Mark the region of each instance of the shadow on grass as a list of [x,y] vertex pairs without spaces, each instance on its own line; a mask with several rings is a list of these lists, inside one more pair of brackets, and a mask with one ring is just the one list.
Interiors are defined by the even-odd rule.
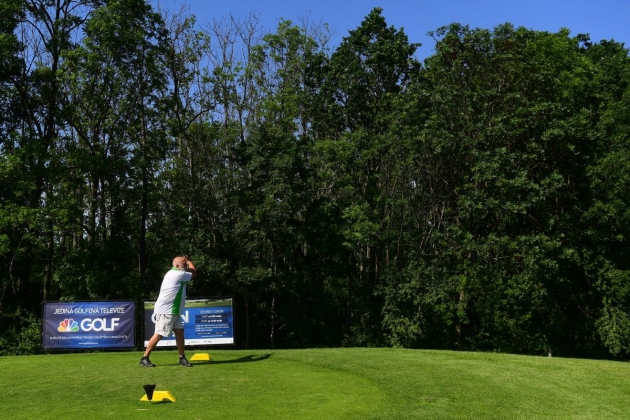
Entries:
[[211,360],[208,364],[222,364],[241,363],[245,363],[262,361],[270,358],[273,354],[265,354],[263,355],[251,355],[238,358],[229,360],[221,360],[219,361],[215,360]]
[[[218,360],[202,361],[194,361],[193,366],[213,365],[222,364],[245,363],[262,361],[270,358],[273,354],[265,354],[263,355],[251,355],[229,360],[224,360],[216,361]],[[174,363],[160,364],[163,366],[178,366],[179,362]]]
[[[229,360],[222,360],[198,361],[194,361],[192,365],[196,366],[226,364],[242,363],[257,362],[265,360],[272,356],[272,354],[265,354],[263,355],[251,355]],[[165,366],[177,366],[180,364],[178,363],[162,364]]]

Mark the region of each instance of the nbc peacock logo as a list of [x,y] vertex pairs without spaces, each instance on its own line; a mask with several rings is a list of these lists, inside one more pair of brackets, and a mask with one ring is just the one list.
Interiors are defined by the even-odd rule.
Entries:
[[75,332],[79,331],[79,328],[78,323],[71,318],[70,319],[66,318],[61,322],[59,324],[58,331],[61,332]]

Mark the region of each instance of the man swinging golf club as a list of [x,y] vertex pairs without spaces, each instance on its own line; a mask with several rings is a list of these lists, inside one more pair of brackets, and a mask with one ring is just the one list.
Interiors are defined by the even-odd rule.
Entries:
[[149,359],[150,353],[154,350],[158,342],[164,337],[168,337],[174,332],[176,340],[176,344],[179,354],[179,364],[186,367],[190,367],[194,366],[185,358],[184,333],[183,324],[181,318],[185,305],[186,297],[186,286],[192,279],[196,277],[196,270],[192,261],[186,256],[179,256],[174,258],[173,263],[173,268],[165,274],[155,306],[154,310],[155,326],[155,332],[149,341],[143,356],[140,360],[140,365],[144,367],[156,367]]

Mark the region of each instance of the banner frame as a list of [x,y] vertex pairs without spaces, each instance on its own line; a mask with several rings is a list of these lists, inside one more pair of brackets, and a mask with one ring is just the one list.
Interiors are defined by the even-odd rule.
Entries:
[[[110,351],[134,351],[137,347],[137,302],[132,299],[105,299],[101,300],[74,300],[70,301],[50,300],[41,301],[41,315],[40,320],[41,324],[40,333],[40,345],[43,351],[48,352],[79,352]],[[46,326],[45,322],[46,310],[46,304],[97,304],[100,303],[108,304],[115,303],[124,303],[131,304],[132,331],[130,335],[133,344],[125,346],[116,346],[70,347],[46,347],[44,334]]]
[[[234,314],[236,312],[235,307],[235,297],[232,295],[223,295],[219,296],[207,296],[195,297],[187,296],[186,301],[207,300],[224,300],[231,299],[232,303],[232,333],[233,343],[222,343],[214,344],[210,343],[198,344],[193,344],[185,343],[185,347],[208,348],[206,347],[221,348],[233,348],[237,345],[236,334],[236,320]],[[157,298],[152,299],[141,299],[142,306],[138,309],[142,312],[141,323],[142,329],[141,334],[141,338],[139,343],[140,349],[145,349],[146,326],[147,324],[145,317],[145,302],[155,302]],[[171,349],[176,348],[176,345],[158,345],[155,350],[162,349]],[[185,337],[185,342],[191,339],[186,337]],[[150,337],[153,335],[153,331],[148,336]]]

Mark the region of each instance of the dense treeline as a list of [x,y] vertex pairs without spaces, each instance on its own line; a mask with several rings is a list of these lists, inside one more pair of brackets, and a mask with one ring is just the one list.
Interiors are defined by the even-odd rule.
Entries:
[[262,33],[255,16],[217,20],[201,29],[186,13],[157,12],[142,0],[0,0],[0,58],[0,355],[39,352],[42,300],[144,299],[155,297],[173,255],[190,254],[201,273],[189,292],[192,296],[234,295],[237,308],[237,340],[240,347],[394,346],[498,351],[595,357],[626,357],[630,352],[630,90],[630,57],[624,45],[613,41],[592,42],[587,36],[544,32],[504,25],[488,30],[453,24],[434,31],[435,53],[421,64],[414,56],[420,46],[409,41],[403,30],[388,26],[379,8],[374,10],[332,50],[326,24],[280,22],[274,33]]

